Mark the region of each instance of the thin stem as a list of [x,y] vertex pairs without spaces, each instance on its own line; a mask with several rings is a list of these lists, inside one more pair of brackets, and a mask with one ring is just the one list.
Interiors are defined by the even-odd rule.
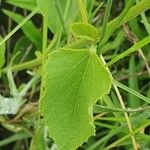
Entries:
[[144,46],[149,43],[150,43],[150,36],[148,36],[142,40],[138,42],[128,49],[122,53],[116,56],[116,57],[106,64],[107,67],[115,63],[121,59],[136,51],[140,49],[139,48],[143,47]]
[[[130,137],[132,135],[128,134],[124,136],[116,141],[112,143],[104,149],[109,150],[113,148],[119,144],[120,143],[124,141]],[[148,124],[146,121],[146,123],[141,125],[140,127],[133,131],[133,134],[135,134],[139,132],[140,130],[141,132],[141,128],[142,129],[149,125],[149,121]]]
[[61,22],[65,32],[67,33],[67,28],[65,23],[64,16],[62,14],[62,10],[59,0],[55,0],[55,5],[59,15]]
[[[124,30],[127,36],[129,41],[134,44],[136,44],[138,40],[138,37],[131,31],[130,30],[128,26],[126,25],[122,26],[124,27]],[[138,48],[140,49],[138,51],[145,64],[146,67],[149,74],[150,77],[150,68],[147,60],[142,50],[143,49]],[[150,34],[149,35],[150,37]]]
[[139,93],[132,89],[128,87],[113,79],[112,81],[113,85],[117,86],[126,91],[136,96],[144,101],[148,103],[150,103],[150,99]]
[[92,13],[93,14],[89,15],[89,20],[90,22],[94,22],[94,18],[102,6],[103,6],[104,2],[101,2],[97,7]]
[[[131,134],[130,136],[131,136],[132,141],[134,149],[134,150],[138,150],[138,143],[137,145],[136,140],[134,136],[133,131],[129,117],[127,113],[125,111],[124,114],[127,122],[128,128]],[[114,88],[118,97],[119,101],[121,105],[122,109],[126,109],[121,95],[116,85],[114,85]]]
[[[32,68],[37,67],[42,64],[42,59],[41,58],[37,58],[35,59],[30,61],[20,64],[15,65],[11,67],[11,71],[15,72],[13,71],[19,71],[27,69],[34,69]],[[6,73],[8,69],[8,67],[5,68],[0,70],[0,74],[2,71],[2,73]]]
[[[11,67],[11,70],[12,72],[19,71],[27,69],[34,69],[32,68],[37,67],[41,65],[42,65],[42,59],[43,55],[42,57],[34,59],[30,61],[24,63],[18,64],[15,65]],[[6,73],[8,69],[8,67],[4,67],[6,68],[0,69],[0,73]],[[49,49],[53,46],[55,45],[53,44],[51,46],[50,44],[46,50],[45,49],[46,54],[45,52],[45,57],[47,57],[47,53]],[[57,38],[58,38],[58,34],[56,38],[54,41],[55,43]]]
[[64,15],[64,19],[66,19],[68,12],[71,1],[72,0],[67,0],[65,11]]
[[[10,38],[7,42],[7,58],[6,56],[7,62],[6,60],[7,64],[9,64],[10,54],[11,54],[10,51],[11,53],[10,46],[11,40]],[[9,16],[8,21],[8,28],[7,33],[10,33],[11,32],[12,24],[12,20]],[[15,12],[17,7],[15,5],[12,10],[12,12]]]
[[81,17],[83,22],[88,23],[87,13],[86,9],[86,5],[84,4],[83,0],[77,0],[79,6]]
[[94,105],[94,113],[109,112],[119,112],[124,113],[125,112],[130,113],[141,112],[146,111],[150,111],[150,106],[144,107],[135,108],[135,109],[130,108],[124,109],[116,108],[112,108],[107,106],[99,105]]
[[140,49],[139,48],[139,53],[141,56],[144,62],[148,72],[148,73],[150,77],[150,67],[146,58],[142,50]]
[[11,95],[16,96],[18,96],[18,91],[15,83],[11,69],[10,65],[7,71],[7,77],[9,84],[10,91]]
[[55,49],[59,48],[60,47],[60,43],[62,35],[62,28],[61,28],[58,34],[58,36],[57,41],[55,45]]
[[102,28],[100,34],[100,40],[104,38],[103,37],[105,33],[107,24],[109,19],[110,13],[110,12],[112,5],[113,0],[108,0],[107,3],[104,17]]
[[0,147],[4,146],[10,143],[24,139],[31,137],[32,136],[27,133],[23,132],[18,132],[13,135],[7,138],[0,141]]
[[52,50],[52,49],[55,45],[57,41],[59,36],[59,32],[58,32],[54,34],[53,38],[50,42],[48,46],[46,51],[48,52]]
[[20,21],[20,25],[19,23],[7,36],[0,42],[0,48],[14,33],[16,32],[29,20],[39,11],[39,8],[37,8],[32,12],[21,22]]
[[[141,1],[130,9],[127,13],[123,20],[121,21],[120,25],[125,23],[132,19],[133,18],[134,18],[140,14],[141,13],[149,9],[150,7],[150,0],[143,0]],[[135,2],[133,0],[131,1]]]
[[143,11],[141,14],[142,22],[144,25],[148,34],[150,35],[150,25],[147,18],[146,17],[145,13]]
[[46,51],[47,43],[47,36],[48,32],[47,25],[47,19],[48,21],[47,15],[45,16],[43,16],[43,44],[42,42],[43,48],[42,63],[42,70],[41,68],[42,72],[42,75],[40,89],[40,98],[42,96],[44,88],[43,89],[44,85],[44,81],[43,83],[44,77],[44,73],[45,73],[43,68],[46,60],[46,58],[47,52],[46,54],[47,50]]
[[42,41],[43,45],[42,43],[42,50],[44,54],[45,49],[46,51],[47,43],[47,35],[48,31],[47,26],[47,16],[43,17],[43,43]]
[[[128,128],[131,134],[132,143],[133,143],[134,150],[138,150],[138,146],[137,146],[135,138],[133,132],[130,120],[128,115],[125,111],[124,113],[125,117],[127,122]],[[119,91],[116,85],[113,85],[117,95],[122,108],[123,109],[125,110],[126,109],[124,104],[123,101],[123,100]],[[102,55],[101,56],[101,57],[105,65],[105,61]],[[113,76],[112,79],[113,81]]]
[[102,41],[99,43],[98,48],[99,49],[98,52],[99,54],[100,52],[101,47],[105,44],[112,34],[118,27],[120,27],[121,24],[127,13],[131,7],[134,2],[133,0],[129,0],[129,1],[122,12],[121,13],[117,18],[113,20],[109,23],[107,25],[106,29],[106,33]]

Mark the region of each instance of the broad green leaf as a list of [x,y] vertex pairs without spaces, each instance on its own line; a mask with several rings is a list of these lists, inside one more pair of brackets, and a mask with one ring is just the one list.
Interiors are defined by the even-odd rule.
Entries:
[[[24,33],[37,47],[38,48],[40,49],[42,46],[42,36],[38,29],[36,28],[31,20],[29,20],[26,24],[21,27]],[[3,10],[4,13],[12,19],[19,24],[23,19],[24,21],[24,17],[18,14],[7,10]]]
[[31,10],[31,11],[35,10],[37,6],[37,2],[36,1],[38,0],[7,0],[6,2],[15,6],[17,6],[21,8]]
[[37,0],[37,3],[39,7],[40,11],[43,15],[45,17],[47,17],[48,23],[48,25],[52,32],[54,33],[60,30],[62,28],[60,27],[65,27],[67,31],[68,27],[69,29],[69,24],[75,20],[78,13],[78,7],[77,2],[73,0],[74,1],[66,0],[68,1],[64,0],[59,1],[57,0]]
[[80,22],[78,23],[73,23],[71,26],[71,30],[73,35],[78,38],[82,38],[93,41],[97,41],[98,39],[98,32],[96,28],[95,28],[91,25],[86,23]]
[[[1,47],[0,45],[0,68],[4,65],[5,61],[5,48],[6,50],[5,45],[4,43]],[[0,43],[3,39],[0,35]]]
[[77,50],[73,49],[60,49],[50,54],[44,67],[44,73],[43,84],[45,89],[41,97],[40,106],[47,126],[49,131],[49,136],[54,139],[54,141],[58,147],[59,150],[75,150],[92,135],[94,135],[95,129],[94,130],[93,118],[92,114],[93,104],[105,94],[109,93],[111,85],[111,77],[109,73],[102,62],[97,56],[95,51],[87,49],[81,49]]

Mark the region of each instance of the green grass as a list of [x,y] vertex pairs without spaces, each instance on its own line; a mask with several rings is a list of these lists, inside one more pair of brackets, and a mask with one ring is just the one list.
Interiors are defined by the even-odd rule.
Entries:
[[[12,0],[1,2],[0,23],[0,31],[1,35],[0,40],[0,115],[0,149],[5,150],[9,149],[16,150],[37,150],[56,149],[57,145],[62,150],[75,150],[78,146],[78,150],[109,150],[113,149],[122,150],[137,150],[150,148],[150,105],[150,21],[150,0],[127,0],[118,2],[113,0],[102,0],[98,1],[94,0],[65,0],[67,1],[51,0]],[[91,123],[88,124],[90,114],[83,114],[93,105],[93,121],[96,130],[95,135],[91,136]],[[74,68],[79,67],[80,72],[76,71],[76,76],[72,75],[74,71],[65,68],[71,68],[72,63]],[[77,84],[72,81],[77,81],[78,77],[82,78],[81,83]],[[74,122],[78,122],[77,126],[70,127],[70,124],[77,124]],[[54,98],[51,91],[55,92],[56,96]],[[51,80],[56,76],[59,76],[56,80]],[[73,100],[77,101],[72,107]],[[85,129],[81,128],[81,122]],[[73,91],[68,87],[73,87]],[[72,108],[73,113],[69,113]],[[55,122],[60,122],[57,126]],[[62,96],[61,92],[66,93]],[[101,85],[105,85],[105,89]],[[109,85],[112,85],[110,90]],[[47,76],[48,74],[52,79]],[[96,104],[93,103],[97,100]]]

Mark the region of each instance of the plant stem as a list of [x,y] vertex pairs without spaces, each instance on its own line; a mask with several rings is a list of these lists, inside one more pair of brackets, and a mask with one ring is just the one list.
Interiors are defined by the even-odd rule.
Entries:
[[129,113],[142,112],[148,110],[146,111],[150,111],[150,106],[145,107],[141,107],[133,109],[131,108],[123,109],[117,108],[113,108],[106,106],[98,105],[94,105],[94,113],[109,112],[120,112],[124,113],[125,112]]
[[[106,29],[106,33],[102,41],[101,40],[98,46],[98,55],[100,52],[101,47],[105,44],[112,34],[118,27],[120,27],[121,24],[124,18],[131,7],[134,1],[133,0],[129,0],[128,4],[126,5],[124,9],[118,17],[110,22],[109,24],[108,22]],[[100,31],[101,33],[101,28]]]
[[113,84],[128,92],[136,96],[146,102],[150,104],[150,99],[139,93],[132,89],[128,87],[113,79],[112,82]]
[[53,38],[50,42],[48,46],[46,51],[48,52],[52,51],[52,50],[56,43],[58,39],[59,35],[58,31],[57,33],[54,34]]
[[[43,50],[42,61],[42,66],[41,71],[42,69],[42,75],[40,89],[40,98],[41,98],[44,90],[43,86],[44,88],[44,75],[45,77],[44,73],[45,75],[44,69],[44,65],[46,61],[47,49],[46,51],[47,45],[47,37],[48,31],[47,27],[48,23],[47,22],[48,19],[47,15],[45,16],[43,16],[43,41],[42,46],[43,44],[43,48],[42,52]],[[40,120],[40,116],[39,114],[38,120]]]
[[63,15],[61,5],[59,0],[55,0],[54,3],[55,1],[55,5],[59,15],[62,25],[64,29],[65,33],[67,33],[67,28],[65,22],[64,15],[63,17],[62,13]]
[[[106,33],[103,39],[104,40],[100,42],[98,46],[99,52],[97,53],[100,53],[101,49],[101,48],[107,41],[114,31],[122,25],[129,21],[133,18],[134,18],[144,11],[148,10],[150,7],[150,0],[143,0],[141,1],[137,4],[131,8],[132,5],[134,1],[132,0],[130,0],[127,4],[125,8],[119,16],[111,21],[107,24]],[[101,28],[100,29],[101,31]]]
[[[131,136],[130,134],[131,137],[134,149],[134,150],[138,150],[138,144],[137,144],[134,136],[133,131],[129,117],[127,113],[125,111],[124,113],[125,117],[127,122],[128,128],[130,132]],[[121,105],[122,109],[126,109],[121,95],[116,85],[114,85],[114,88],[118,97],[119,101]]]
[[21,22],[20,21],[20,25],[19,23],[7,36],[0,42],[0,48],[14,33],[16,32],[30,19],[39,11],[39,8],[37,8],[32,12]]
[[88,23],[87,13],[86,9],[86,5],[84,4],[83,0],[77,0],[79,6],[81,17],[83,22]]
[[134,52],[138,50],[142,47],[149,43],[150,43],[150,36],[148,36],[142,40],[138,42],[134,45],[122,53],[117,56],[105,65],[107,66],[107,67],[113,64],[124,57],[128,56],[129,54]]
[[113,0],[108,0],[107,3],[106,7],[105,12],[103,23],[102,28],[100,34],[100,40],[104,38],[103,37],[105,34],[107,24],[109,19],[110,13],[111,8]]
[[46,49],[47,45],[47,31],[48,33],[47,26],[47,16],[43,17],[43,37],[42,48],[43,54]]
[[32,136],[24,132],[19,132],[17,133],[16,133],[13,135],[7,138],[0,141],[0,147],[1,147],[14,142],[17,141],[27,138],[31,137]]
[[65,11],[64,15],[64,19],[66,19],[69,8],[71,1],[72,0],[67,0]]
[[[8,65],[10,60],[10,53],[11,55],[10,51],[11,52],[10,48],[11,40],[10,38],[7,42],[7,54],[6,61]],[[8,23],[8,28],[7,33],[10,33],[11,31],[12,24],[12,20],[9,16]],[[15,5],[12,10],[12,12],[15,12],[17,7]]]
[[[19,71],[27,69],[33,69],[33,68],[38,66],[42,64],[42,59],[41,58],[37,58],[35,59],[30,61],[20,64],[15,65],[11,67],[11,71],[15,72],[13,71]],[[8,68],[7,67],[5,68],[0,70],[0,72],[5,73],[7,72]]]
[[127,13],[123,20],[122,20],[121,24],[123,24],[127,22],[133,18],[134,18],[144,11],[148,10],[150,7],[150,0],[143,0],[141,1],[130,9]]
[[[115,146],[120,145],[118,144],[128,139],[131,135],[130,133],[126,135],[114,142],[110,144],[110,145],[105,148],[105,150],[109,150],[114,148]],[[148,123],[150,122],[146,122],[143,126],[143,124],[135,130],[134,129],[133,134],[135,134],[142,130],[143,129],[150,124]]]

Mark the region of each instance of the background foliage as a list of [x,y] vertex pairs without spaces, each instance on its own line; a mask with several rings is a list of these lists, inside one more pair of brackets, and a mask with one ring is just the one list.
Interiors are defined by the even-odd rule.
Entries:
[[[126,150],[150,149],[150,115],[149,111],[150,95],[150,16],[150,0],[126,0],[122,1],[116,0],[51,0],[2,0],[0,3],[0,62],[0,103],[0,149],[5,150],[45,150],[47,149],[56,150],[58,145],[62,149],[72,150],[78,148],[79,150],[128,149]],[[73,99],[78,94],[80,102],[78,106],[77,116],[70,116],[69,122],[79,119],[78,125],[67,128],[64,117],[67,112],[72,109],[72,102],[68,99]],[[89,107],[93,115],[93,122],[96,127],[95,137],[88,134],[88,126],[84,125],[87,118],[88,114],[84,114]],[[73,75],[72,70],[65,70],[66,65],[70,67],[72,63],[77,65],[79,69]],[[82,79],[84,84],[70,85],[76,78]],[[87,61],[92,66],[97,66],[93,74],[90,66],[84,73]],[[70,141],[66,144],[67,139],[72,139],[72,134],[76,137],[74,141]],[[68,100],[66,102],[56,103],[57,99]],[[56,97],[52,97],[53,93],[48,91],[49,89],[54,90]],[[62,143],[54,142],[55,139],[61,139]],[[71,86],[79,91],[72,91],[69,87]],[[57,134],[53,130],[59,126]],[[93,113],[91,105],[97,100],[93,108]],[[59,76],[54,81],[55,73]],[[55,112],[53,110],[55,107],[60,109]],[[60,86],[66,84],[66,89]],[[104,84],[101,88],[98,83]],[[62,98],[61,92],[66,95]],[[108,80],[112,77],[112,83]],[[70,92],[71,97],[66,94]],[[95,76],[92,81],[91,76]],[[50,83],[54,85],[54,87],[50,86]],[[81,130],[85,126],[85,131]],[[112,85],[110,91],[110,83]],[[110,75],[108,69],[110,70]]]

